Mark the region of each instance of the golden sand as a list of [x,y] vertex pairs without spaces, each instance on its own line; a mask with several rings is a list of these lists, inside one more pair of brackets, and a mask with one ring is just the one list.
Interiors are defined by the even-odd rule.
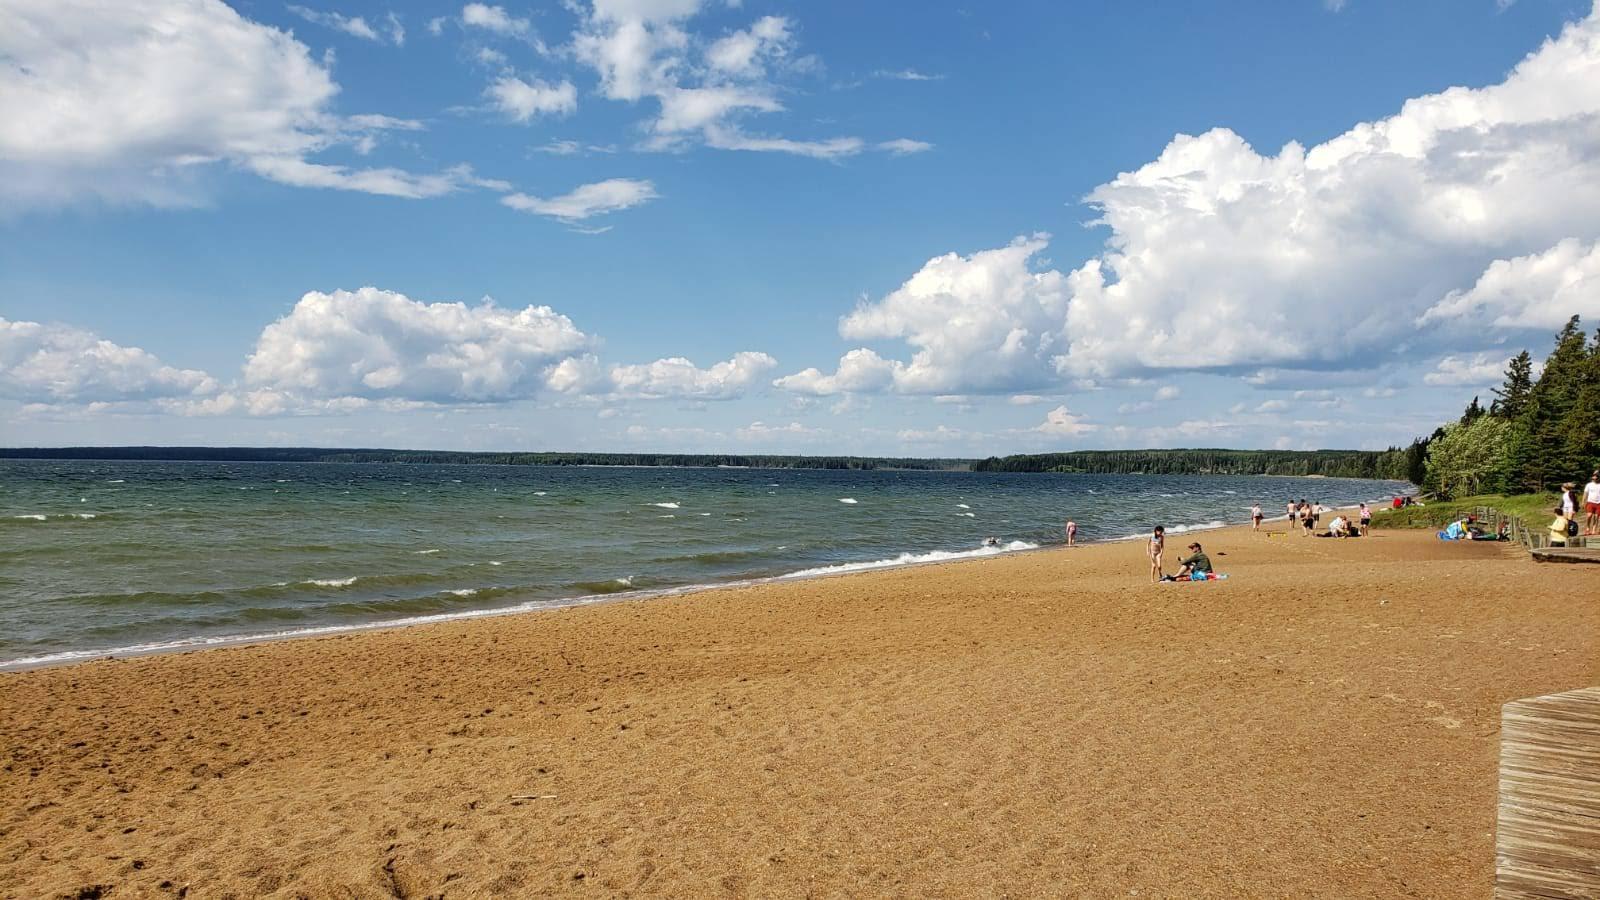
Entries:
[[1600,684],[1600,566],[1538,565],[1506,546],[1439,543],[1427,534],[1386,532],[1358,541],[1256,535],[1240,527],[1201,535],[1227,582],[1148,585],[1141,543],[1111,544],[481,620],[0,675],[0,720],[7,756],[0,777],[0,893],[7,897],[105,896],[468,897],[555,893],[796,896],[1485,897],[1491,892],[1499,705],[1511,699]]

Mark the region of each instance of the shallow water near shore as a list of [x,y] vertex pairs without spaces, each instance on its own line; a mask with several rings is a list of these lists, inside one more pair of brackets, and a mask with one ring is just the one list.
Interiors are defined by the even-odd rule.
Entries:
[[1253,500],[1274,516],[1291,495],[1332,505],[1384,498],[1409,487],[1397,482],[1226,476],[1123,476],[945,472],[334,464],[12,461],[0,463],[0,669],[50,663],[116,652],[138,652],[577,602],[751,579],[835,573],[1010,552],[1063,542],[1062,522],[1072,517],[1085,541],[1125,538],[1160,523],[1177,532],[1246,520]]

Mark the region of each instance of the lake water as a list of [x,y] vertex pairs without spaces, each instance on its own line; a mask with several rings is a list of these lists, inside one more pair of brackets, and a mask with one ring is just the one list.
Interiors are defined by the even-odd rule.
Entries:
[[1076,519],[1082,541],[1124,538],[1160,523],[1178,531],[1244,521],[1254,500],[1272,517],[1291,496],[1333,505],[1383,498],[1410,489],[1403,483],[1360,480],[1208,476],[1142,476],[680,468],[563,468],[463,465],[0,461],[0,669],[119,653],[134,653],[584,602],[625,594],[1008,552],[1061,542],[1063,520]]

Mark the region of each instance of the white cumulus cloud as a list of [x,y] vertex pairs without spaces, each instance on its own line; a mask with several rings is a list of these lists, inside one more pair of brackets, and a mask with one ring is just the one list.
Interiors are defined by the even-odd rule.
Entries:
[[1065,405],[1060,405],[1047,413],[1044,421],[1032,430],[1046,435],[1055,436],[1073,437],[1091,433],[1099,429],[1098,425],[1088,422],[1084,416],[1070,412]]
[[1020,238],[1005,248],[934,258],[898,290],[847,315],[840,330],[847,339],[902,340],[911,354],[893,380],[895,390],[926,393],[1004,391],[1090,379],[1147,377],[1166,371],[1251,372],[1262,382],[1308,376],[1323,381],[1417,355],[1486,350],[1505,337],[1493,328],[1547,329],[1576,312],[1594,314],[1595,241],[1600,237],[1600,4],[1529,55],[1498,84],[1480,88],[1459,87],[1410,100],[1390,118],[1361,123],[1316,147],[1289,142],[1275,154],[1261,154],[1228,128],[1175,137],[1157,159],[1096,187],[1087,197],[1110,232],[1105,252],[1063,272],[1029,263],[1045,248],[1044,236]]
[[218,392],[220,385],[203,371],[174,368],[143,349],[119,345],[86,330],[64,325],[0,319],[0,394],[20,401],[51,404],[72,403],[97,403],[203,397]]
[[898,371],[904,368],[902,364],[884,359],[871,349],[861,348],[847,352],[840,360],[836,372],[829,375],[814,367],[775,380],[773,384],[780,389],[815,396],[825,396],[845,393],[882,391],[892,386]]
[[576,87],[568,80],[552,85],[539,80],[526,81],[516,76],[507,74],[500,77],[490,84],[485,93],[495,108],[514,121],[525,122],[540,115],[567,115],[577,108]]
[[475,2],[464,5],[461,14],[461,21],[464,26],[485,30],[502,35],[519,37],[529,33],[531,25],[528,19],[514,16],[507,12],[504,7]]
[[458,302],[424,303],[394,292],[368,287],[356,291],[308,292],[289,314],[264,328],[243,370],[247,386],[313,397],[389,398],[441,402],[487,402],[530,396],[546,385],[547,369],[590,348],[594,340],[548,306],[503,309],[487,302],[473,308]]
[[777,365],[774,358],[763,352],[744,351],[737,353],[731,358],[703,369],[683,357],[664,358],[647,364],[615,366],[610,373],[611,385],[616,394],[626,397],[637,397],[649,399],[672,398],[719,400],[737,398]]
[[1452,291],[1420,317],[1419,325],[1454,320],[1492,328],[1559,329],[1574,313],[1587,319],[1600,318],[1600,242],[1588,243],[1569,238],[1541,253],[1493,261],[1470,289]]
[[863,303],[840,322],[840,334],[849,340],[900,339],[916,349],[911,359],[893,372],[893,387],[908,393],[982,392],[1033,387],[1056,380],[1050,360],[1061,347],[1061,331],[1069,294],[1068,279],[1057,271],[1034,271],[1029,263],[1046,245],[1047,235],[1018,239],[1005,247],[964,256],[952,253],[932,259],[900,287],[876,302]]
[[232,165],[284,183],[413,196],[432,196],[438,190],[394,187],[397,182],[443,178],[450,190],[466,183],[443,176],[414,175],[393,170],[364,170],[310,163],[306,157],[339,144],[368,150],[384,130],[421,124],[380,116],[340,117],[329,108],[338,89],[328,69],[289,33],[249,20],[219,0],[7,0],[0,8],[0,202],[14,210],[95,200],[120,204],[191,205],[204,199],[203,177],[219,165]]
[[1448,355],[1439,360],[1434,370],[1424,375],[1424,382],[1430,385],[1449,386],[1493,385],[1501,382],[1509,361],[1506,356],[1487,353],[1479,353],[1468,356]]

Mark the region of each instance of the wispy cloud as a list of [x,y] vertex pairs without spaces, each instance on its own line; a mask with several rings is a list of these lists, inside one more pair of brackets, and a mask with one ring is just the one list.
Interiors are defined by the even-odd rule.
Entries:
[[883,142],[876,145],[876,149],[898,156],[920,153],[933,149],[933,144],[927,142],[911,139],[902,138]]
[[946,76],[942,74],[929,74],[908,68],[897,70],[876,70],[873,74],[873,78],[918,82],[943,80]]
[[398,17],[392,12],[387,13],[384,19],[376,27],[361,16],[347,16],[336,11],[320,11],[297,5],[288,5],[289,11],[308,22],[339,31],[360,39],[378,43],[389,43],[395,46],[403,46],[405,38],[405,31]]
[[652,181],[617,178],[583,185],[564,195],[550,198],[543,198],[522,193],[513,193],[500,198],[503,204],[513,209],[557,219],[570,224],[597,216],[630,208],[660,198]]

